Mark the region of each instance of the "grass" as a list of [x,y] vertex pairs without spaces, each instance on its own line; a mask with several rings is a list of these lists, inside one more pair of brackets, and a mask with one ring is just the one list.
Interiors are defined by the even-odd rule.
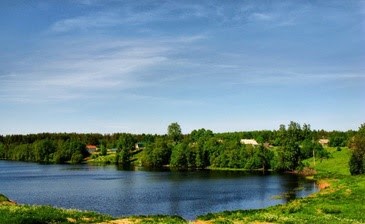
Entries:
[[89,159],[87,161],[88,163],[95,164],[116,164],[116,153],[114,152],[108,152],[107,155],[103,156],[98,153],[93,154],[93,156]]
[[93,212],[84,212],[76,210],[69,210],[51,207],[52,206],[41,206],[19,205],[7,203],[0,203],[0,223],[3,224],[11,223],[14,224],[26,224],[30,223],[35,224],[49,224],[78,223],[98,223],[106,221],[113,219],[112,217],[107,215],[103,215]]
[[[265,209],[249,210],[228,211],[200,216],[193,223],[205,224],[254,223],[361,223],[365,223],[365,205],[364,201],[365,197],[365,175],[357,176],[350,176],[348,169],[348,162],[350,154],[347,148],[338,151],[334,148],[327,148],[331,153],[330,159],[317,160],[315,166],[312,158],[306,161],[312,167],[318,171],[315,177],[320,187],[324,188],[319,192],[308,197],[294,200],[286,204],[270,207]],[[108,223],[116,223],[131,224],[140,223],[144,224],[165,223],[187,223],[189,222],[177,216],[135,216],[116,219],[109,216],[91,212],[84,212],[73,210],[60,209],[47,206],[38,206],[16,205],[10,204],[5,196],[0,195],[0,204],[0,223],[11,223],[15,224],[22,223]]]

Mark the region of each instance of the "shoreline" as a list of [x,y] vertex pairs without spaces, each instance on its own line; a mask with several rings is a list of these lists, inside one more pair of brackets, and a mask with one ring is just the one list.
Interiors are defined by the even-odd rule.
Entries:
[[[333,152],[333,157],[320,163],[314,167],[317,173],[313,175],[306,176],[306,178],[314,180],[318,186],[319,191],[303,198],[295,199],[287,203],[260,209],[226,211],[215,213],[210,213],[198,216],[195,220],[186,220],[178,216],[159,215],[143,216],[114,217],[104,214],[87,211],[70,210],[45,206],[35,206],[13,204],[9,205],[0,204],[0,217],[5,215],[11,211],[17,210],[20,212],[23,208],[22,215],[29,212],[43,214],[42,219],[47,218],[43,210],[52,211],[47,213],[60,213],[59,218],[64,223],[118,223],[197,223],[203,224],[218,223],[248,223],[252,222],[273,223],[301,223],[305,222],[312,223],[364,223],[365,219],[360,211],[364,211],[365,209],[362,199],[365,195],[365,175],[354,176],[350,176],[347,165],[349,154],[345,150],[342,152]],[[20,214],[16,213],[11,216],[20,216]],[[69,222],[67,218],[72,218],[72,222]],[[0,223],[9,223],[7,222],[1,222],[0,218]]]

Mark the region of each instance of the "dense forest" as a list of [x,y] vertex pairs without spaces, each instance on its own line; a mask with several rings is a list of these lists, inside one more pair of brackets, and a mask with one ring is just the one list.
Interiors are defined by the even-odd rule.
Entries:
[[[137,135],[125,133],[107,134],[48,133],[21,135],[12,135],[0,136],[0,159],[23,161],[30,161],[42,163],[81,163],[91,156],[85,145],[96,145],[99,150],[98,154],[106,154],[107,149],[115,149],[115,163],[125,167],[130,166],[136,153],[136,143],[144,147],[138,150],[139,166],[159,168],[168,165],[172,168],[181,169],[202,169],[207,167],[226,168],[242,168],[250,170],[261,169],[266,170],[270,169],[281,171],[294,170],[303,166],[302,160],[314,156],[319,159],[329,156],[323,145],[319,143],[319,139],[329,139],[328,146],[339,148],[349,146],[351,141],[357,133],[356,131],[348,131],[344,132],[336,131],[312,130],[308,124],[301,125],[295,122],[291,122],[286,126],[281,124],[278,130],[270,130],[224,133],[214,133],[209,130],[201,129],[193,131],[189,134],[182,134],[179,123],[173,123],[168,126],[166,135],[155,135],[145,134]],[[241,139],[254,139],[259,144],[244,144]]]

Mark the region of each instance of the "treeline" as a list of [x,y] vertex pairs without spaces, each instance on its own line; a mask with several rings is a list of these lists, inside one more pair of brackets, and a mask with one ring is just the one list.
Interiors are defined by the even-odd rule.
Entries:
[[[189,135],[172,136],[170,135],[157,137],[155,141],[148,144],[143,152],[141,161],[143,166],[156,167],[160,167],[164,165],[170,165],[170,167],[179,169],[215,167],[220,168],[241,168],[250,170],[261,169],[265,170],[270,169],[283,171],[288,170],[294,170],[303,166],[302,161],[310,157],[314,156],[320,159],[329,157],[328,153],[317,140],[328,137],[330,146],[337,147],[347,146],[349,140],[356,132],[352,131],[344,132],[335,131],[331,132],[311,130],[310,125],[305,124],[302,126],[295,122],[291,122],[288,126],[282,125],[278,130],[270,131],[260,131],[225,133],[214,134],[211,130],[200,129],[192,131]],[[242,144],[240,139],[255,139],[260,145]],[[336,139],[332,144],[331,139]],[[170,134],[171,124],[168,130]],[[173,131],[173,133],[178,133],[178,131]]]
[[133,150],[134,143],[142,140],[153,141],[154,137],[153,135],[133,135],[125,133],[119,133],[110,135],[94,134],[61,133],[42,133],[40,134],[18,135],[12,135],[0,136],[0,159],[20,161],[25,161],[43,163],[56,163],[60,164],[65,163],[81,163],[90,155],[86,148],[86,145],[95,145],[101,148],[117,148],[117,154],[124,160],[129,157],[122,154],[123,152]]
[[[314,155],[320,159],[329,155],[317,141],[322,138],[329,139],[329,145],[335,147],[348,146],[350,139],[357,133],[353,131],[341,132],[335,131],[329,132],[322,130],[311,130],[310,125],[301,125],[292,121],[288,126],[281,125],[278,130],[268,131],[270,130],[227,133],[214,133],[209,130],[201,129],[193,131],[189,134],[183,135],[179,124],[175,123],[170,124],[166,135],[134,135],[126,133],[120,133],[108,135],[96,134],[56,133],[48,133],[24,135],[12,135],[0,136],[0,158],[8,160],[31,161],[42,163],[81,163],[90,153],[85,149],[88,144],[95,145],[102,149],[116,149],[116,163],[128,167],[132,161],[136,143],[140,143],[144,146],[142,152],[138,155],[138,160],[143,166],[159,168],[168,165],[173,168],[180,169],[190,169],[211,167],[257,169],[294,170],[302,165],[302,160]],[[240,139],[254,139],[260,144],[256,146],[242,144]]]

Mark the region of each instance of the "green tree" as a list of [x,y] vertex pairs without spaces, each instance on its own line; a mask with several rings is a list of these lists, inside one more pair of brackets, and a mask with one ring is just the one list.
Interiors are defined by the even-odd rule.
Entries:
[[175,142],[179,142],[182,138],[182,133],[180,125],[176,122],[175,123],[171,123],[168,127],[168,135],[171,140]]
[[5,157],[5,148],[3,143],[0,143],[0,159],[4,159]]
[[171,149],[167,143],[167,142],[163,137],[159,137],[155,139],[155,142],[147,144],[145,148],[142,153],[142,163],[144,166],[160,168],[164,165],[165,165],[169,164],[171,155]]
[[106,156],[107,154],[107,148],[103,145],[101,145],[100,148],[100,153],[102,156]]
[[170,166],[174,168],[181,169],[186,169],[188,165],[188,162],[186,153],[187,145],[184,143],[180,143],[176,145],[175,146],[172,151],[170,163]]
[[78,164],[82,162],[83,160],[83,154],[82,156],[81,152],[77,151],[78,152],[73,153],[71,157],[71,161],[70,159],[71,164]]
[[365,172],[365,123],[360,126],[360,127],[357,133],[352,140],[351,144],[352,154],[349,163],[350,171],[351,175],[355,175],[364,174]]
[[131,151],[134,150],[135,145],[136,141],[135,140],[131,134],[125,134],[121,136],[120,136],[118,140],[118,142],[117,160],[116,160],[118,164],[125,168],[129,167],[131,162],[130,161]]
[[56,148],[52,141],[48,139],[43,139],[45,140],[41,140],[35,143],[35,156],[36,162],[43,163],[50,163],[52,160],[53,162],[53,153],[54,153]]

